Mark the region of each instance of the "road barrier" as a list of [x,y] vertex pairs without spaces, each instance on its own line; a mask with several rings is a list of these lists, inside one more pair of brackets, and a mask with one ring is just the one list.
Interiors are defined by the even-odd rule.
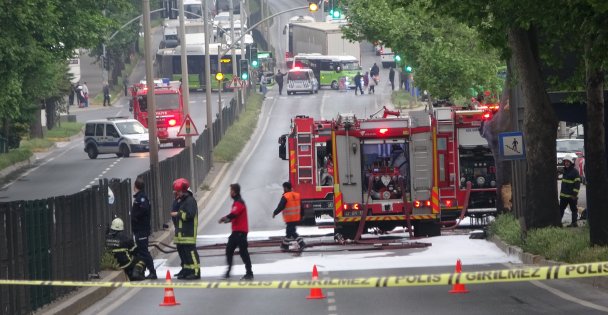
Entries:
[[383,288],[419,286],[432,286],[462,284],[482,284],[565,279],[570,279],[603,276],[608,275],[608,262],[599,262],[595,263],[571,264],[556,266],[548,266],[510,269],[453,273],[410,275],[358,278],[333,278],[318,280],[279,280],[257,281],[205,281],[170,283],[160,282],[104,282],[82,281],[51,281],[29,280],[0,280],[0,285],[55,286],[133,288],[169,288],[192,289],[308,289]]

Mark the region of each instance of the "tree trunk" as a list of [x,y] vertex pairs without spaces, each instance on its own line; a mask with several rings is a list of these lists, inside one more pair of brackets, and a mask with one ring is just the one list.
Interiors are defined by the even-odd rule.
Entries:
[[606,150],[604,116],[604,99],[603,95],[604,77],[605,73],[600,66],[590,60],[591,50],[593,44],[589,41],[585,47],[585,52],[587,112],[587,127],[585,149],[585,172],[587,180],[587,201],[588,221],[590,229],[590,240],[592,245],[608,245],[608,213],[606,209],[608,202],[608,167],[606,161]]
[[30,125],[30,138],[34,139],[35,138],[43,138],[43,131],[41,115],[42,113],[40,105],[34,112],[34,118]]
[[558,120],[546,92],[540,69],[540,64],[537,46],[537,36],[532,26],[529,31],[514,27],[508,31],[508,42],[517,71],[514,78],[522,88],[524,103],[524,128],[523,132],[526,150],[526,179],[527,195],[525,207],[523,211],[524,215],[522,230],[525,232],[531,229],[552,226],[561,226],[561,219],[559,215],[557,184],[556,186],[557,171],[555,166],[556,156],[556,137]]

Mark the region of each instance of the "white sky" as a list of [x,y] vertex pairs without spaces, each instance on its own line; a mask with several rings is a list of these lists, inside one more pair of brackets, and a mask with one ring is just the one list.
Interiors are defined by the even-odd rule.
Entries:
[[[256,263],[256,257],[267,254],[252,255],[253,271],[255,275],[274,274],[309,273],[315,263],[319,271],[333,271],[379,269],[424,267],[437,266],[455,266],[456,260],[461,259],[465,271],[467,265],[502,263],[522,263],[517,257],[507,255],[494,244],[483,239],[469,239],[469,235],[447,235],[430,238],[423,238],[415,241],[429,243],[433,245],[422,249],[386,250],[378,250],[367,252],[330,252],[324,253],[314,252],[308,253],[304,252],[301,257],[295,257],[290,253],[282,253],[276,255],[284,255],[284,259],[279,259],[271,263]],[[207,277],[220,277],[225,271],[225,265],[215,266],[205,266],[205,259],[202,257],[202,276]],[[198,245],[221,243],[226,242],[229,234],[219,234],[217,235],[202,235],[198,237]],[[250,232],[247,240],[266,239],[272,236],[284,236],[284,229],[279,230]],[[316,235],[324,235],[334,232],[331,228],[320,229],[316,227],[299,227],[297,232],[303,236]],[[235,264],[232,274],[236,276],[246,273],[239,256],[235,255],[234,260]],[[155,260],[158,275],[164,275],[166,271],[165,260]],[[174,275],[181,268],[177,266],[168,268]],[[334,237],[327,236],[313,239],[329,241]],[[312,247],[316,250],[322,247]]]

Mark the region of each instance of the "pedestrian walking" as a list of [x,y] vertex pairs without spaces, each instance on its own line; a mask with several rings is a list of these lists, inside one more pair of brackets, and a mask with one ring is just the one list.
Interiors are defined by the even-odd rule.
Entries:
[[357,95],[357,91],[359,90],[362,96],[364,93],[362,87],[362,76],[359,71],[358,73],[354,76],[355,90],[355,95]]
[[282,95],[283,85],[284,82],[283,77],[287,75],[287,73],[282,73],[280,69],[279,69],[275,75],[275,81],[278,85],[279,90],[279,94]]
[[368,82],[369,80],[369,89],[368,93],[371,94],[375,94],[375,86],[376,86],[378,82],[377,79],[377,75],[375,76],[372,75],[370,71]]
[[76,93],[74,84],[72,83],[71,82],[70,89],[70,90],[68,98],[68,102],[69,106],[70,106],[74,105],[74,101]]
[[88,107],[89,105],[89,90],[87,84],[87,82],[84,82],[82,86],[82,90],[84,97],[84,107]]
[[395,72],[394,67],[391,67],[389,73],[389,80],[391,84],[391,88],[394,92],[394,86]]
[[105,239],[106,249],[111,252],[119,266],[124,272],[130,281],[140,281],[145,279],[144,274],[145,268],[145,264],[136,253],[136,245],[131,237],[127,236],[124,230],[124,224],[123,220],[119,218],[115,218],[111,223],[110,228],[107,232]]
[[247,239],[248,229],[248,223],[247,208],[241,196],[241,188],[238,183],[230,184],[230,195],[233,200],[233,204],[229,214],[221,218],[218,223],[231,223],[232,234],[229,237],[225,252],[227,263],[227,269],[223,278],[226,279],[230,278],[230,273],[232,268],[234,251],[238,247],[240,257],[245,265],[246,273],[240,280],[253,280],[254,276],[252,270],[252,265],[248,249],[248,243]]
[[363,79],[363,86],[364,90],[368,90],[369,82],[369,71],[367,71],[366,73],[365,71],[365,75],[364,73],[362,77]]
[[151,207],[149,199],[144,190],[145,184],[142,177],[139,177],[135,180],[133,189],[135,193],[131,211],[131,225],[137,247],[136,252],[138,256],[142,259],[149,273],[146,279],[158,279],[152,257],[148,249],[149,239],[151,229],[150,225],[151,211]]
[[110,89],[109,85],[107,81],[104,81],[103,90],[103,106],[105,107],[107,103],[107,106],[111,106],[110,99]]
[[301,209],[300,194],[296,192],[292,191],[292,185],[288,182],[283,182],[283,188],[284,192],[277,207],[273,212],[273,218],[277,215],[282,212],[284,221],[286,224],[286,234],[281,245],[281,249],[285,251],[289,249],[289,244],[293,241],[297,241],[300,250],[304,248],[305,244],[302,238],[297,234],[296,227],[301,219]]
[[76,94],[78,105],[79,108],[83,108],[85,105],[86,99],[83,90],[83,86],[79,84],[78,84],[76,88]]
[[372,77],[378,76],[379,74],[379,68],[377,64],[375,63],[374,63],[370,70],[370,73]]
[[560,201],[559,205],[560,209],[560,221],[565,212],[565,208],[569,206],[571,213],[571,223],[568,227],[578,227],[577,222],[578,212],[577,203],[581,180],[578,170],[574,166],[575,155],[569,152],[563,159],[564,166],[560,192]]
[[175,231],[174,241],[176,245],[178,253],[181,259],[182,268],[177,277],[178,279],[189,280],[200,279],[200,259],[196,248],[196,244],[198,221],[198,212],[197,203],[190,188],[189,182],[183,178],[178,178],[173,183],[173,189],[176,199],[171,214],[177,224]]
[[128,78],[126,75],[123,79],[124,96],[128,96],[128,87],[129,83]]

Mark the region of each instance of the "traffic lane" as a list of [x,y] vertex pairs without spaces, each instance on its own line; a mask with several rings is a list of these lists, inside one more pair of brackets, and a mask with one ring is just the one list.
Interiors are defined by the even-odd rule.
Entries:
[[[474,285],[466,285],[467,294],[449,294],[450,286],[429,286],[394,288],[362,289],[345,289],[327,290],[334,293],[337,314],[370,314],[379,312],[383,314],[404,314],[404,312],[415,314],[439,314],[443,313],[460,314],[567,314],[574,312],[592,314],[605,313],[582,305],[582,301],[590,302],[608,309],[607,296],[606,292],[572,280],[551,280],[553,281],[531,282],[497,283]],[[364,270],[357,272],[356,277],[403,275],[421,275],[454,272],[453,267],[433,267],[429,268],[406,268],[394,270]],[[506,266],[501,264],[471,265],[465,264],[462,270],[467,272],[506,269]],[[353,277],[352,272],[332,272],[328,274],[321,272],[321,278],[329,276],[333,278]],[[536,285],[535,283],[553,288],[553,293]],[[571,295],[574,300],[565,300],[566,295]],[[362,300],[375,301],[372,303],[361,303]],[[515,268],[523,267],[516,264]]]
[[43,159],[37,161],[32,168],[23,170],[19,173],[17,178],[12,180],[5,185],[0,193],[0,197],[6,201],[39,199],[63,195],[70,195],[80,191],[92,182],[97,182],[99,175],[119,164],[120,160],[113,154],[100,154],[97,159],[91,160],[84,151],[83,137],[79,137],[62,148],[53,151]]

